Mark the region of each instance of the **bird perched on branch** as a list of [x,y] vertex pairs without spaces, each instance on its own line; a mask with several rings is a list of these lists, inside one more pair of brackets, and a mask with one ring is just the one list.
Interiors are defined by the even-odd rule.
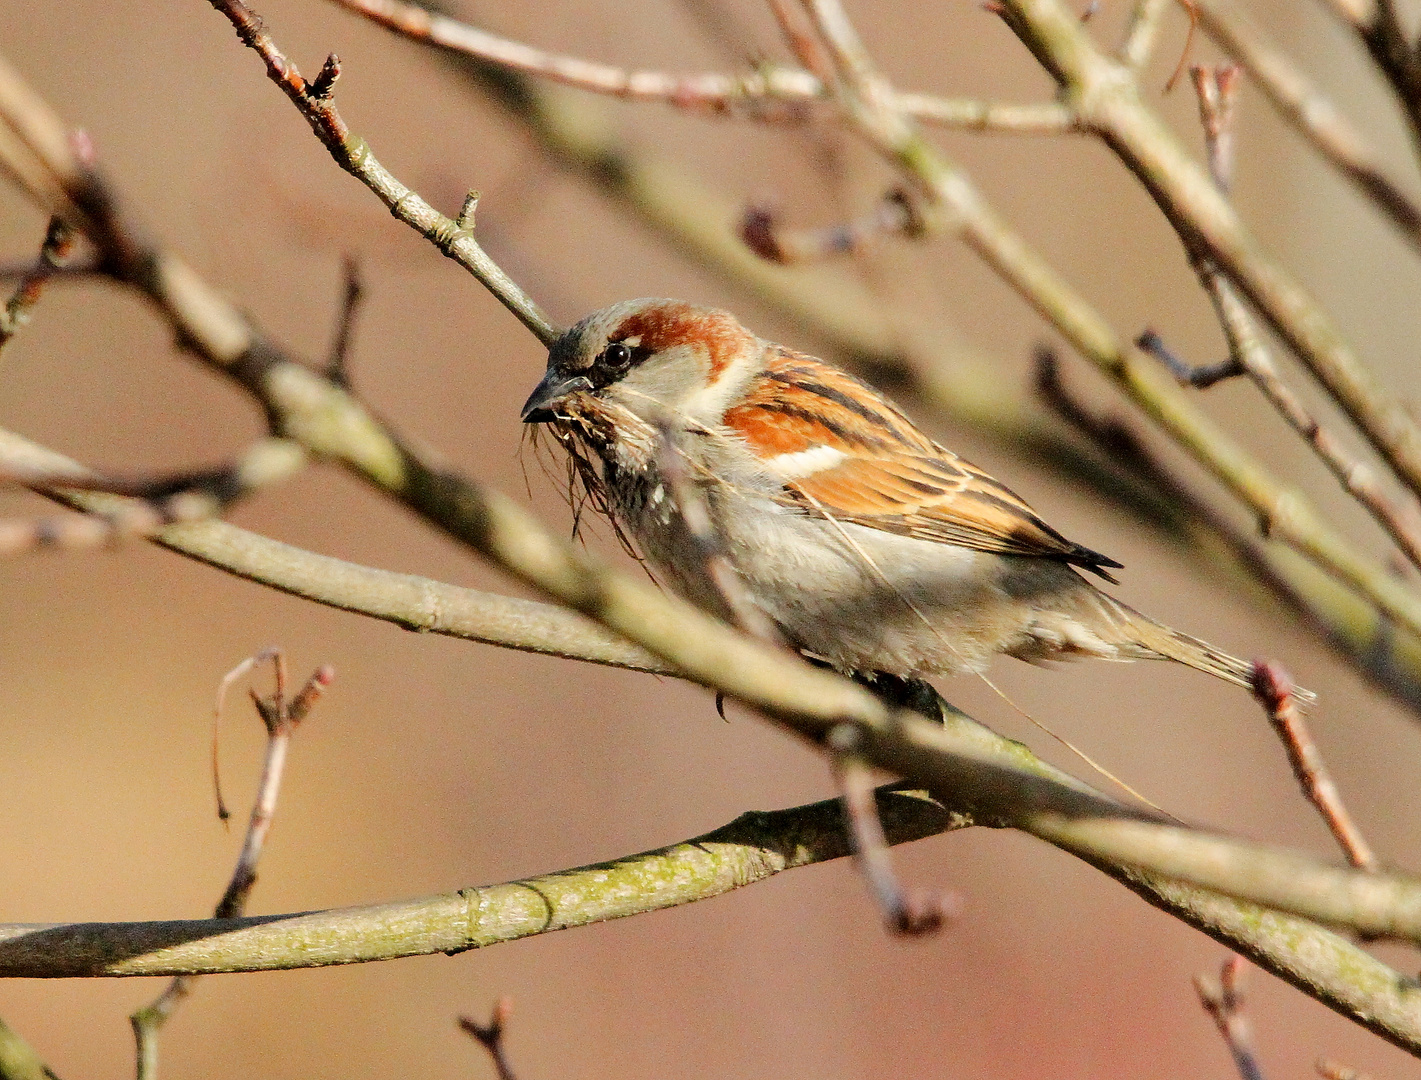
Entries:
[[588,495],[673,589],[704,609],[736,622],[735,598],[707,567],[712,553],[686,505],[688,487],[713,535],[715,554],[731,567],[734,586],[787,642],[844,670],[902,675],[979,672],[999,653],[1034,662],[1079,657],[1169,659],[1240,685],[1251,686],[1252,665],[1156,622],[1100,591],[1080,571],[1108,580],[1119,562],[1063,537],[1008,488],[928,438],[892,403],[858,379],[820,360],[755,336],[727,312],[667,299],[638,299],[615,304],[581,319],[551,346],[546,374],[523,407],[524,422],[549,424],[568,450]]

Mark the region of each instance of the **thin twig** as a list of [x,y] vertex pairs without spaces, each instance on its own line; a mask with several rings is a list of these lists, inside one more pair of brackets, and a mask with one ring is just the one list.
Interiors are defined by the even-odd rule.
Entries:
[[38,301],[49,278],[68,261],[73,249],[75,238],[73,231],[59,216],[50,218],[38,260],[24,276],[0,313],[0,349],[29,321],[34,306]]
[[1198,247],[1235,284],[1338,403],[1396,475],[1414,493],[1421,494],[1421,427],[1361,362],[1333,320],[1302,285],[1270,255],[1244,225],[1232,206],[1147,104],[1127,68],[1101,52],[1061,0],[1002,0],[1008,23],[1059,83],[1066,98],[1076,102],[1083,118],[1144,185],[1189,245]]
[[[622,576],[596,568],[566,545],[556,546],[514,508],[461,481],[457,500],[446,493],[449,477],[418,475],[421,465],[407,449],[401,448],[404,473],[396,486],[381,476],[366,474],[454,533],[539,586],[681,665],[687,671],[765,711],[821,743],[830,728],[858,715],[864,731],[876,740],[883,737],[878,703],[871,710],[861,698],[851,704],[841,679],[820,685],[801,665],[780,663],[784,656],[755,648],[684,606],[673,603]],[[1267,895],[1272,905],[1354,925],[1373,933],[1396,933],[1411,917],[1387,904],[1382,913],[1349,893],[1345,905],[1312,893],[1304,900],[1272,875],[1286,863],[1289,874],[1303,871],[1287,856],[1225,857],[1214,839],[1191,839],[1187,848],[1174,848],[1166,872],[1216,888],[1235,888],[1234,879],[1245,878],[1250,900]],[[1128,850],[1131,860],[1158,870],[1163,867],[1146,836],[1114,822],[1056,821],[1047,815],[1026,825],[1034,833],[1097,858]],[[835,60],[867,86],[873,81],[871,70],[851,48],[839,48]],[[647,617],[647,611],[677,608],[675,623],[697,639],[693,648],[686,635]],[[813,714],[805,712],[796,688],[807,692],[811,681],[823,696]],[[870,760],[906,774],[919,765],[890,764],[874,755]],[[877,745],[892,760],[899,744],[891,737]],[[786,713],[778,702],[793,694],[798,703]],[[828,0],[816,0],[816,11],[827,7],[843,13]],[[1367,902],[1374,903],[1398,884],[1391,884]],[[536,558],[529,544],[538,535]],[[388,445],[391,436],[378,433]]]
[[327,379],[347,390],[351,386],[348,365],[348,356],[352,340],[354,321],[362,300],[364,292],[357,261],[351,256],[346,256],[342,262],[344,289],[334,337],[324,367]]
[[[175,946],[173,925],[75,929],[82,953],[71,956],[51,928],[0,928],[0,975],[164,974],[354,962],[469,947],[679,904],[724,892],[794,866],[848,854],[838,800],[813,808],[754,816],[673,849],[533,881],[375,909],[308,916],[272,927],[266,919],[243,924],[186,923],[177,935],[188,946]],[[177,526],[161,539],[179,551],[307,597],[417,628],[601,663],[673,673],[675,668],[600,634],[573,612],[342,563],[239,530],[223,521]],[[1347,941],[1305,922],[1257,910],[1181,884],[1096,861],[1098,866],[1159,907],[1214,935],[1339,1011],[1402,1044],[1421,1049],[1421,1013],[1398,975]],[[1005,759],[1071,786],[1078,783],[940,703],[931,711],[908,699],[894,705],[929,715],[940,733],[945,723],[981,748],[995,748]],[[948,816],[930,820],[898,813],[902,792],[879,792],[879,811],[891,841],[971,823],[970,798]],[[47,468],[75,469],[73,464],[31,447],[25,459]],[[0,442],[11,455],[29,444],[8,435]],[[95,941],[112,941],[108,960],[95,960]],[[541,901],[528,910],[528,896],[546,897],[556,917],[552,923]],[[224,947],[214,956],[209,944],[220,932]],[[409,935],[388,932],[390,926],[411,927]],[[480,913],[478,928],[471,931],[471,909]],[[162,956],[143,957],[145,949],[161,948]],[[813,838],[803,831],[815,821]]]
[[1157,332],[1147,328],[1136,339],[1137,346],[1159,360],[1181,384],[1198,389],[1206,389],[1221,381],[1245,374],[1247,370],[1237,358],[1231,357],[1213,364],[1192,365],[1175,354],[1164,342]]
[[830,732],[827,744],[856,864],[866,880],[886,927],[891,933],[907,936],[920,936],[937,932],[949,916],[952,905],[942,896],[928,893],[912,894],[905,892],[896,877],[877,806],[870,770],[855,752],[859,742],[859,730],[851,725],[844,725]]
[[1195,975],[1194,983],[1201,1003],[1215,1023],[1229,1050],[1242,1080],[1264,1080],[1264,1075],[1258,1061],[1250,1024],[1243,1012],[1242,980],[1245,960],[1237,955],[1232,955],[1223,963],[1219,984],[1214,984],[1201,975]]
[[[615,136],[606,125],[592,123],[568,96],[529,78],[471,60],[454,64],[456,71],[525,128],[552,164],[603,192],[639,221],[719,275],[723,283],[790,319],[821,347],[921,412],[931,411],[948,423],[978,431],[1005,453],[1029,456],[1036,464],[1060,465],[1073,480],[1085,479],[1105,498],[1163,528],[1176,545],[1190,523],[1151,491],[1122,479],[1022,413],[976,354],[953,346],[946,335],[913,348],[911,362],[903,344],[887,330],[883,304],[872,304],[842,276],[831,280],[782,274],[718,224],[741,212],[742,207],[706,189],[697,177]],[[1234,527],[1222,535],[1244,569],[1260,573],[1265,586],[1277,589],[1307,615],[1306,626],[1360,665],[1377,686],[1415,709],[1418,699],[1416,672],[1421,671],[1421,646],[1367,592],[1347,583],[1317,555],[1297,557],[1280,545],[1243,540]],[[1182,424],[1188,430],[1181,443],[1200,457],[1211,442],[1178,397],[1153,395],[1158,388],[1126,355],[1121,370],[1117,353],[1086,353],[1172,432]],[[1206,462],[1267,519],[1285,489],[1275,482],[1273,497],[1253,486],[1262,465],[1245,457],[1210,457]],[[1039,309],[1052,312],[1062,293],[1048,289],[1030,294]],[[1184,549],[1198,561],[1200,550],[1190,544]]]
[[481,1044],[491,1057],[499,1080],[517,1080],[509,1061],[504,1040],[507,1023],[512,1013],[512,999],[506,996],[500,998],[495,1005],[488,1025],[482,1024],[467,1016],[458,1018],[459,1027]]
[[[665,656],[693,677],[726,689],[813,740],[822,741],[829,727],[850,720],[866,731],[865,758],[901,774],[920,774],[991,809],[1007,785],[997,776],[983,787],[933,740],[951,736],[940,727],[894,715],[846,688],[843,681],[812,673],[782,655],[755,646],[708,619],[592,562],[553,540],[506,502],[448,473],[432,470],[366,416],[350,398],[285,359],[272,358],[258,371],[242,371],[242,384],[261,393],[271,411],[294,418],[297,404],[339,407],[352,423],[335,434],[319,434],[297,425],[313,444],[357,468],[440,525],[532,583]],[[1285,862],[1294,878],[1299,868],[1287,858],[1246,845],[1236,849],[1185,831],[1189,843],[1180,849],[1178,831],[1169,831],[1169,874],[1218,881],[1206,867],[1222,865],[1219,857],[1236,853],[1229,872],[1245,880],[1251,898],[1267,895],[1274,906],[1297,905],[1317,917],[1409,927],[1408,916],[1396,903],[1408,895],[1404,879],[1371,878],[1359,897],[1347,893],[1347,904],[1321,905],[1314,894],[1306,901],[1289,892],[1284,900],[1272,875]],[[1142,834],[1121,830],[1121,822],[1103,819],[1065,820],[1041,813],[1022,826],[1093,859],[1110,860],[1107,851],[1128,851],[1131,864],[1161,870],[1158,854],[1142,853]],[[1307,864],[1306,873],[1323,875],[1322,894],[1336,899],[1331,871]],[[905,748],[918,737],[939,748],[920,761]],[[545,909],[539,923],[548,929]]]
[[[660,103],[690,111],[741,116],[763,121],[804,122],[807,107],[829,105],[831,96],[822,77],[813,71],[765,63],[744,74],[705,73],[681,75],[654,71],[634,71],[554,53],[503,38],[404,0],[334,0],[337,4],[405,36],[530,75],[587,91],[636,101]],[[897,108],[926,122],[950,128],[980,132],[1052,134],[1079,131],[1070,108],[1054,102],[1023,105],[945,98],[923,93],[897,94]]]
[[397,217],[434,242],[441,251],[465,267],[546,346],[558,336],[554,326],[533,300],[495,264],[475,241],[472,232],[437,211],[398,180],[376,160],[363,139],[353,136],[335,109],[331,96],[340,72],[339,58],[331,54],[316,79],[308,83],[275,45],[260,20],[242,0],[211,0],[212,6],[228,18],[242,41],[262,58],[269,77],[284,91],[340,166],[372,189]]
[[[220,680],[214,715],[213,765],[216,784],[216,734],[226,690],[262,663],[273,663],[276,687],[272,698],[251,697],[268,733],[262,772],[241,851],[227,886],[214,911],[214,919],[231,919],[242,915],[256,878],[256,869],[273,821],[291,734],[334,677],[334,669],[326,664],[316,670],[295,698],[287,700],[284,656],[279,648],[268,648],[241,662]],[[136,1041],[137,1080],[156,1080],[158,1069],[158,1034],[181,1002],[191,994],[196,975],[177,975],[155,1000],[131,1014],[130,1021]],[[218,789],[219,816],[225,821],[229,817]]]
[[1369,51],[1377,67],[1389,82],[1410,124],[1414,144],[1421,150],[1421,58],[1418,54],[1412,32],[1404,25],[1402,15],[1397,9],[1394,0],[1372,0],[1365,11],[1356,12],[1367,17],[1350,19],[1353,28]]
[[[817,23],[842,73],[845,108],[862,135],[923,188],[929,202],[923,218],[929,231],[952,228],[1067,337],[1074,347],[1111,377],[1179,443],[1251,507],[1267,534],[1282,540],[1363,594],[1390,617],[1421,634],[1421,600],[1382,565],[1330,528],[1299,491],[1277,482],[1259,460],[1150,374],[1145,358],[1130,351],[1096,309],[1015,233],[974,188],[966,175],[920,136],[906,118],[893,112],[882,76],[878,74],[837,0],[812,0]],[[1067,13],[1055,0],[1014,0],[1002,9],[1011,21],[1022,7],[1054,28],[1049,47],[1064,50],[1090,72],[1081,83],[1110,76],[1109,84],[1098,87],[1101,100],[1115,99],[1121,67],[1094,51],[1072,15],[1065,30],[1054,19]],[[1198,171],[1186,158],[1172,159],[1177,148],[1162,130],[1144,140],[1153,152],[1169,152],[1172,173]],[[1154,125],[1134,96],[1126,96],[1122,110],[1130,117]],[[1405,417],[1394,433],[1407,445],[1413,422]],[[1307,315],[1308,332],[1327,330],[1327,324]],[[1119,109],[1108,113],[1110,123],[1122,123]],[[1227,202],[1220,202],[1230,222],[1237,223]],[[1389,406],[1371,417],[1393,416]],[[1296,300],[1300,295],[1288,285],[1282,289]],[[1017,31],[1029,37],[1033,31],[1024,24]],[[1417,466],[1421,470],[1421,444],[1419,440]]]
[[[892,771],[934,784],[962,784],[961,762],[931,752],[924,758],[904,741],[918,721],[896,715],[856,686],[747,639],[715,620],[629,576],[607,569],[566,543],[558,543],[517,506],[465,480],[430,466],[344,394],[314,373],[280,357],[266,357],[263,367],[247,365],[233,372],[283,424],[326,454],[342,461],[514,574],[673,662],[689,676],[728,693],[821,745],[831,727],[856,722],[866,735],[865,758]],[[1155,845],[1155,832],[1132,832],[1114,820],[1084,821],[1038,814],[1021,823],[1031,832],[1091,857],[1109,860],[1125,852],[1130,863],[1215,888],[1242,888],[1244,897],[1377,933],[1410,934],[1411,914],[1395,905],[1410,892],[1404,880],[1372,877],[1360,897],[1348,890],[1320,901],[1318,893],[1299,896],[1291,880],[1335,871],[1297,863],[1294,856],[1228,849],[1233,842],[1190,834],[1187,846],[1178,846],[1179,831],[1160,825],[1170,838],[1167,858]],[[334,426],[323,420],[325,409],[338,410],[344,422]],[[222,364],[230,371],[241,353]],[[276,70],[290,74],[283,61]]]
[[1120,60],[1131,68],[1138,71],[1144,67],[1152,54],[1164,15],[1173,5],[1173,0],[1135,0],[1124,37],[1117,53]]
[[1359,596],[1354,602],[1365,606],[1371,617],[1368,632],[1344,632],[1345,623],[1326,614],[1329,606],[1310,593],[1296,576],[1297,560],[1281,559],[1277,546],[1257,539],[1192,491],[1150,450],[1138,433],[1119,417],[1097,415],[1070,393],[1062,380],[1056,355],[1044,346],[1036,349],[1035,390],[1041,401],[1056,415],[1094,444],[1112,464],[1137,477],[1185,521],[1200,525],[1205,533],[1221,542],[1274,596],[1302,616],[1306,624],[1346,660],[1355,666],[1374,684],[1414,710],[1421,710],[1421,687],[1403,673],[1397,650],[1399,643],[1393,623]]
[[1376,871],[1379,865],[1375,855],[1348,811],[1298,708],[1290,677],[1279,664],[1258,659],[1254,664],[1254,694],[1268,711],[1269,721],[1285,746],[1291,767],[1306,798],[1316,808],[1351,864],[1358,869]]

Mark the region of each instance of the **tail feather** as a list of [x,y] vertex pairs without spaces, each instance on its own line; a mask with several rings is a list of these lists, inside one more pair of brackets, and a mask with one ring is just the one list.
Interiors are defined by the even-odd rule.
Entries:
[[[1133,645],[1141,650],[1137,655],[1171,660],[1251,690],[1254,685],[1255,664],[1235,657],[1198,638],[1176,631],[1145,616],[1124,604],[1102,593],[1129,630]],[[1300,705],[1307,706],[1317,701],[1314,693],[1301,687],[1293,687],[1293,693]]]

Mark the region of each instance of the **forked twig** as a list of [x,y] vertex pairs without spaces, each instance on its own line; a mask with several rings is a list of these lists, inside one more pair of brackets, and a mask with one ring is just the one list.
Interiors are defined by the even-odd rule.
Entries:
[[1136,339],[1136,345],[1160,361],[1165,367],[1181,384],[1200,389],[1206,389],[1221,381],[1245,374],[1247,369],[1236,357],[1231,357],[1213,364],[1192,365],[1175,354],[1165,343],[1155,330],[1146,328]]
[[[635,71],[555,53],[510,40],[404,0],[334,0],[338,4],[410,39],[425,42],[518,72],[587,91],[635,101],[660,103],[692,112],[740,116],[761,121],[801,123],[812,116],[811,109],[831,107],[830,80],[813,61],[813,53],[795,49],[804,69],[768,63],[738,75],[715,72],[680,74],[643,70]],[[936,125],[979,132],[1047,134],[1080,131],[1070,108],[1055,102],[1022,105],[940,97],[924,93],[896,93],[895,106],[907,114]]]
[[1231,955],[1223,963],[1219,984],[1214,984],[1201,975],[1195,975],[1194,984],[1201,1003],[1215,1023],[1231,1054],[1242,1080],[1265,1080],[1258,1061],[1250,1024],[1243,1012],[1242,981],[1245,961],[1239,955]]
[[[285,662],[281,650],[273,646],[245,659],[220,681],[214,714],[213,747],[214,784],[216,780],[216,734],[225,695],[232,684],[249,674],[255,667],[267,662],[273,663],[276,687],[270,699],[252,693],[252,700],[265,726],[268,737],[262,772],[241,851],[227,886],[214,911],[214,918],[227,919],[242,915],[256,878],[256,869],[271,827],[292,733],[334,679],[334,669],[328,664],[318,668],[294,698],[287,700]],[[158,1033],[179,1005],[191,992],[196,975],[176,975],[156,999],[131,1015],[130,1022],[135,1036],[138,1080],[156,1080],[158,1065]],[[219,817],[225,822],[229,816],[218,787]]]
[[[1294,63],[1290,57],[1269,40],[1233,0],[1194,0],[1204,32],[1246,70],[1277,112],[1303,136],[1325,160],[1357,186],[1389,218],[1412,247],[1421,249],[1421,207],[1387,175],[1380,154],[1327,96]],[[1369,0],[1331,0],[1334,6],[1355,4],[1361,7],[1373,6]]]
[[[1232,375],[1247,374],[1272,406],[1310,446],[1346,491],[1369,511],[1413,564],[1421,567],[1421,514],[1413,500],[1401,501],[1386,492],[1378,472],[1357,457],[1308,409],[1300,395],[1282,378],[1255,319],[1234,285],[1220,273],[1215,261],[1195,247],[1189,253],[1202,284],[1211,299],[1229,345],[1229,357],[1220,363],[1194,368],[1178,359],[1152,330],[1144,332],[1136,343],[1161,360],[1180,381],[1202,389]],[[1231,187],[1233,159],[1233,107],[1237,86],[1237,69],[1231,66],[1208,68],[1197,66],[1191,71],[1196,89],[1211,175],[1218,190],[1226,195]]]
[[1183,531],[1195,524],[1219,540],[1273,595],[1308,621],[1315,632],[1378,687],[1391,694],[1413,711],[1421,708],[1421,688],[1402,671],[1397,659],[1397,636],[1392,622],[1360,596],[1356,603],[1366,606],[1376,630],[1368,633],[1353,630],[1348,620],[1339,617],[1298,586],[1295,579],[1237,523],[1194,493],[1163,464],[1131,426],[1116,416],[1096,414],[1074,396],[1061,379],[1058,359],[1048,347],[1036,349],[1035,387],[1038,398],[1057,416],[1097,447],[1111,462],[1145,485],[1153,502]]
[[741,219],[740,237],[753,252],[768,261],[783,265],[815,261],[839,255],[860,253],[876,241],[895,236],[918,238],[926,231],[922,212],[907,189],[895,186],[867,214],[856,220],[814,229],[790,230],[780,226],[775,211],[765,206],[749,207]]
[[507,1022],[512,1012],[512,999],[506,996],[500,998],[494,1007],[489,1023],[484,1025],[466,1016],[458,1018],[458,1025],[487,1050],[495,1066],[499,1080],[517,1080],[508,1058],[504,1038]]

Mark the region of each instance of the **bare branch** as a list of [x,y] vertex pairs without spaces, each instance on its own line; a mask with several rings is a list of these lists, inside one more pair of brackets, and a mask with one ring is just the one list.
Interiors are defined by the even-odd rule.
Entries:
[[1376,857],[1349,813],[1297,706],[1290,678],[1280,665],[1267,661],[1255,661],[1254,692],[1269,714],[1269,720],[1286,748],[1290,764],[1305,796],[1316,808],[1351,864],[1360,869],[1374,871],[1380,869]]
[[240,39],[261,57],[271,78],[295,105],[341,167],[371,188],[399,219],[410,225],[468,270],[546,346],[557,336],[547,316],[483,251],[469,231],[443,215],[393,177],[372,155],[364,140],[352,135],[332,104],[331,93],[339,72],[339,59],[331,54],[317,79],[309,85],[275,45],[259,19],[241,0],[211,0],[213,6],[230,20]]
[[[1384,615],[1364,599],[1329,581],[1330,588],[1320,594],[1321,574],[1276,544],[1256,539],[1185,486],[1155,455],[1136,432],[1120,418],[1096,415],[1070,393],[1062,381],[1055,355],[1043,347],[1036,352],[1036,390],[1049,409],[1100,448],[1113,464],[1134,475],[1197,531],[1190,546],[1217,540],[1273,594],[1301,616],[1344,659],[1355,665],[1370,681],[1413,710],[1421,710],[1421,687],[1404,674],[1405,655],[1420,644],[1408,635],[1402,636]],[[1341,618],[1335,605],[1349,597],[1353,611]],[[1312,573],[1299,575],[1307,567]]]
[[[715,223],[733,218],[741,208],[704,188],[697,178],[613,135],[607,125],[594,123],[564,95],[533,80],[471,61],[456,69],[527,130],[555,166],[596,187],[656,233],[720,276],[723,283],[752,297],[804,328],[806,335],[873,382],[891,390],[899,400],[992,440],[999,451],[1057,468],[1162,532],[1169,542],[1216,573],[1224,564],[1202,553],[1198,526],[1149,486],[1093,456],[1083,454],[1003,393],[995,364],[943,337],[926,347],[920,342],[909,356],[884,319],[882,305],[873,305],[841,276],[784,274]],[[1421,644],[1366,595],[1354,591],[1276,543],[1245,540],[1230,521],[1227,529],[1207,528],[1203,534],[1222,537],[1238,568],[1253,574],[1308,615],[1306,627],[1353,659],[1378,686],[1415,708]],[[1180,418],[1179,399],[1151,400],[1147,412]],[[1139,383],[1130,366],[1117,376],[1132,395]],[[1090,357],[1114,373],[1115,358]]]
[[1379,387],[1370,371],[1362,365],[1327,313],[1257,242],[1217,188],[1178,143],[1165,124],[1145,105],[1126,69],[1101,53],[1060,0],[1003,0],[1012,27],[1078,106],[1082,116],[1141,181],[1188,244],[1197,244],[1254,305],[1329,392],[1412,493],[1421,493],[1421,431],[1401,405]]
[[1206,389],[1221,381],[1245,374],[1247,370],[1239,360],[1233,357],[1211,364],[1192,365],[1177,356],[1153,329],[1145,329],[1136,340],[1136,345],[1160,361],[1173,376],[1183,385],[1199,389]]
[[[212,519],[166,527],[152,538],[155,543],[233,574],[329,606],[374,617],[414,631],[433,633],[515,649],[668,675],[672,666],[565,608],[460,587],[425,578],[358,565],[288,545]],[[84,491],[82,481],[91,475],[75,462],[0,429],[0,471],[10,469],[61,477],[73,486],[46,490],[47,495],[90,513],[123,516],[126,500]]]
[[[346,462],[429,517],[527,580],[654,648],[692,676],[728,690],[762,708],[806,737],[822,742],[831,726],[853,721],[863,730],[865,758],[906,775],[923,774],[936,787],[953,790],[993,820],[1008,821],[1018,812],[1000,801],[1002,792],[1029,783],[1014,773],[1012,782],[969,752],[956,757],[935,740],[946,738],[956,746],[957,735],[919,720],[890,713],[837,680],[807,671],[644,589],[640,590],[547,537],[512,507],[461,479],[428,465],[382,430],[349,396],[281,356],[263,355],[259,364],[244,350],[254,341],[249,327],[242,352],[224,357],[214,349],[210,360],[233,372],[288,427],[325,453]],[[1092,808],[1092,816],[1062,821],[1039,810],[1041,791],[1028,792],[1025,805],[1034,807],[1021,826],[1102,859],[1104,849],[1131,851],[1130,862],[1150,866],[1154,856],[1141,856],[1140,834],[1119,831],[1120,822],[1097,816],[1122,813],[1112,802],[1099,802],[1068,784],[1067,789]],[[1394,897],[1371,892],[1342,898],[1351,910],[1405,924],[1406,881],[1377,878],[1370,883],[1400,893]],[[1170,873],[1193,860],[1187,873],[1207,875],[1206,863],[1221,853],[1211,837],[1202,844],[1170,855]],[[1237,853],[1250,867],[1267,865],[1263,853],[1246,845]],[[1278,886],[1276,880],[1252,880],[1248,888],[1262,892]],[[1292,868],[1293,880],[1319,881]],[[1310,864],[1332,890],[1338,883]],[[1161,835],[1177,848],[1177,834],[1170,832]],[[348,423],[329,425],[332,412]],[[1150,818],[1138,822],[1159,829]],[[461,912],[467,930],[470,912]],[[1317,907],[1312,894],[1304,902]]]
[[894,873],[868,767],[855,753],[859,732],[849,724],[832,730],[827,741],[856,863],[867,882],[888,930],[892,933],[907,936],[920,936],[938,932],[949,915],[950,905],[944,897],[931,894],[910,895],[903,890]]
[[86,470],[60,467],[53,470],[29,467],[14,458],[0,460],[0,480],[22,484],[42,494],[51,494],[58,488],[124,495],[128,498],[82,517],[33,520],[0,521],[0,556],[19,554],[42,548],[80,550],[113,544],[134,537],[151,537],[169,525],[215,517],[240,500],[290,477],[307,465],[309,455],[297,442],[282,438],[267,438],[254,443],[229,466],[144,479],[99,478]]
[[[241,970],[272,970],[361,962],[465,950],[670,907],[726,893],[798,867],[849,856],[840,803],[833,799],[785,810],[747,813],[718,829],[677,844],[612,861],[517,881],[394,903],[284,915],[155,923],[0,925],[0,971],[7,975],[89,975],[192,974]],[[950,813],[922,793],[890,786],[879,792],[879,809],[889,843],[895,845],[968,825],[970,817]]]
[[1421,60],[1411,34],[1405,26],[1393,0],[1333,0],[1333,5],[1350,24],[1370,53],[1377,67],[1390,84],[1410,124],[1414,143],[1421,150]]
[[867,214],[858,220],[818,229],[789,231],[779,226],[775,212],[766,207],[751,207],[743,214],[740,235],[747,246],[763,259],[783,265],[813,261],[844,254],[859,254],[874,242],[893,236],[916,238],[926,231],[921,211],[914,203],[912,195],[902,188],[894,188]]
[[[982,792],[981,762],[928,751],[935,729],[920,730],[917,718],[888,713],[877,699],[866,700],[853,686],[743,638],[695,610],[593,562],[565,544],[556,544],[519,508],[448,473],[432,470],[370,419],[321,444],[323,452],[347,462],[383,488],[515,574],[677,664],[687,676],[724,691],[818,744],[841,723],[854,723],[862,730],[867,760],[928,786],[967,784]],[[1371,934],[1410,936],[1410,881],[1363,875],[1335,877],[1337,871],[1312,866],[1287,853],[1242,853],[1218,838],[1186,835],[1150,820],[1134,827],[1108,818],[1096,821],[1036,814],[1018,822],[1029,831],[1086,855],[1124,861],[1328,922],[1346,923]],[[814,0],[814,9],[842,73],[874,94],[878,79],[834,0]],[[331,396],[303,369],[243,382],[277,415],[309,410]],[[400,465],[395,473],[367,466],[375,449],[380,460],[393,450]],[[899,128],[902,118],[879,115],[885,138]],[[1330,895],[1319,898],[1314,887],[1325,881]],[[290,395],[300,377],[303,383],[299,398]],[[342,395],[338,405],[348,410],[355,404]],[[1160,849],[1147,837],[1167,837]]]
[[[1177,378],[1201,389],[1220,379],[1246,373],[1278,413],[1307,442],[1348,493],[1364,506],[1414,565],[1421,566],[1421,515],[1412,499],[1403,504],[1387,493],[1376,471],[1357,459],[1329,429],[1325,429],[1281,376],[1256,323],[1232,283],[1220,274],[1212,257],[1186,242],[1193,264],[1220,320],[1230,351],[1229,358],[1218,364],[1192,369],[1177,359],[1152,330],[1142,334],[1136,343],[1162,360]],[[1233,133],[1232,123],[1236,68],[1192,69],[1211,171],[1216,187],[1226,196],[1231,183]]]
[[[1264,34],[1233,0],[1195,0],[1204,31],[1247,71],[1284,120],[1291,124],[1330,164],[1351,181],[1392,221],[1406,241],[1421,250],[1421,207],[1386,174],[1379,154],[1330,100]],[[1333,0],[1335,6],[1356,5],[1359,18],[1371,19],[1360,9],[1373,7],[1367,0]]]
[[[809,117],[808,108],[830,104],[831,96],[822,77],[809,70],[766,64],[743,74],[706,73],[681,75],[652,71],[632,71],[547,51],[506,39],[404,0],[333,0],[337,4],[406,37],[493,63],[505,68],[586,91],[635,101],[661,103],[685,110],[734,115],[763,121],[802,122]],[[1069,108],[1056,103],[1019,105],[944,98],[922,93],[897,94],[895,107],[928,123],[961,130],[1027,134],[1054,134],[1080,130]]]
[[[1266,534],[1284,541],[1361,592],[1388,615],[1421,634],[1421,601],[1383,566],[1329,528],[1299,492],[1276,481],[1261,462],[1155,378],[1142,358],[1129,352],[1102,316],[1000,218],[956,167],[922,139],[905,118],[893,112],[882,81],[836,0],[818,0],[812,5],[845,79],[846,106],[862,135],[922,186],[931,204],[923,219],[929,230],[951,228],[1067,337],[1073,346],[1110,376],[1186,449],[1255,511]],[[1119,66],[1095,53],[1092,45],[1075,43],[1083,34],[1072,16],[1067,29],[1050,38],[1055,48],[1065,39],[1073,56],[1087,58],[1091,69],[1108,67],[1113,74],[1101,94],[1113,95]],[[1168,165],[1177,175],[1198,170],[1186,157],[1173,160],[1177,147],[1162,128],[1147,139],[1151,147],[1171,155]],[[1022,0],[1034,11],[1043,4],[1052,26],[1066,11],[1053,0]],[[1132,96],[1127,113],[1134,119],[1154,121]],[[1228,203],[1219,202],[1235,225]],[[1216,199],[1223,197],[1204,179]],[[1325,324],[1309,321],[1313,330]]]

